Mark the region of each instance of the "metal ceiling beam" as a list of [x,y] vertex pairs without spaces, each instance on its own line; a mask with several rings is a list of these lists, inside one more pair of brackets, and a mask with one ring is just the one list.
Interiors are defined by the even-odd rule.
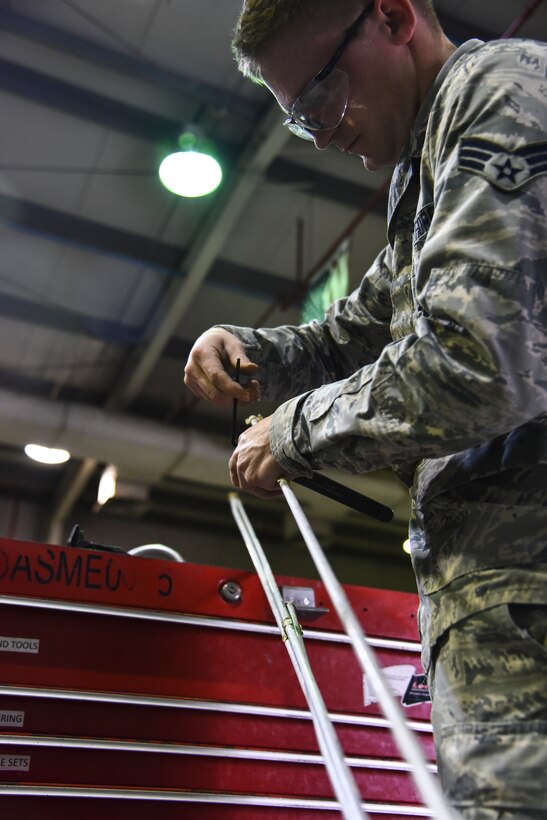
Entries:
[[[161,86],[179,95],[184,95],[218,108],[224,108],[238,115],[254,119],[256,115],[256,106],[254,102],[242,96],[221,89],[211,84],[188,77],[164,68],[144,55],[136,56],[115,50],[80,37],[63,29],[3,8],[0,12],[0,28],[23,38],[51,47],[110,70],[143,80],[152,84]],[[499,37],[503,32],[471,25],[464,20],[438,10],[438,15],[445,30],[451,38],[463,41],[476,37],[487,40]]]
[[54,330],[88,337],[112,344],[123,346],[131,346],[137,343],[141,336],[141,329],[55,305],[26,299],[8,294],[0,293],[0,315],[9,319],[30,324],[34,326],[48,327]]
[[[5,195],[0,193],[0,221],[16,229],[36,234],[46,239],[68,244],[93,252],[130,260],[155,269],[180,280],[187,276],[183,261],[189,249],[165,242],[142,236],[95,221],[81,218],[68,213]],[[208,284],[221,288],[240,291],[249,295],[268,300],[285,295],[292,289],[294,283],[282,277],[222,259],[215,259],[207,277]]]
[[0,388],[11,390],[20,394],[26,394],[31,397],[50,398],[56,390],[58,400],[71,401],[78,401],[89,406],[99,406],[105,400],[105,396],[87,388],[83,388],[73,385],[64,385],[57,391],[58,385],[54,380],[43,375],[47,368],[33,368],[0,366]]
[[245,296],[262,299],[269,301],[283,297],[292,292],[295,283],[290,279],[255,268],[221,258],[217,258],[212,262],[208,272],[204,278],[207,285],[238,292]]
[[64,52],[108,70],[123,74],[169,90],[179,96],[187,96],[198,102],[220,109],[225,109],[238,116],[254,120],[257,115],[256,104],[250,99],[219,88],[209,83],[188,77],[164,68],[144,55],[136,56],[118,51],[80,37],[59,28],[3,8],[0,12],[0,28],[18,36]]
[[15,228],[88,250],[138,262],[175,275],[181,260],[184,256],[185,248],[117,228],[113,228],[104,223],[85,219],[66,212],[0,193],[0,221]]
[[[374,190],[361,182],[354,182],[322,172],[286,159],[280,158],[272,163],[266,172],[266,180],[280,185],[297,186],[303,194],[312,195],[319,198],[355,209],[361,210],[373,194]],[[385,220],[387,211],[387,195],[373,204],[373,211],[379,215]],[[355,160],[356,172],[356,179],[367,179],[363,173],[362,162],[357,156]]]
[[[105,406],[107,395],[99,391],[75,385],[65,384],[58,388],[56,381],[43,375],[37,370],[30,371],[23,368],[0,367],[0,385],[2,389],[25,395],[30,399],[35,398],[50,399],[55,392],[55,401],[78,403],[84,406],[100,408]],[[192,426],[208,434],[229,435],[228,422],[213,409],[202,405],[199,413],[192,414]],[[135,400],[130,414],[142,419],[166,422],[166,405],[149,397]],[[193,342],[176,341],[177,354],[173,349],[173,357],[181,367],[187,357]],[[183,426],[187,425],[186,418]],[[179,385],[182,387],[182,378]],[[170,341],[168,348],[172,347]]]
[[113,228],[104,223],[75,216],[70,213],[0,193],[0,221],[16,229],[40,236],[46,239],[67,244],[96,253],[100,253],[149,266],[175,276],[185,252],[184,248],[179,246],[118,228]]
[[[143,328],[124,324],[53,304],[25,299],[7,294],[0,293],[0,317],[14,321],[97,340],[118,347],[131,347],[143,340]],[[184,360],[190,351],[193,342],[179,337],[171,337],[164,350],[164,356],[180,361]],[[283,290],[278,293],[263,290],[255,294],[270,301],[278,297],[288,297],[294,290],[294,284],[286,280],[278,280],[283,282]],[[234,290],[238,290],[237,279],[242,273],[240,266],[233,263],[227,263],[229,276],[233,270]],[[253,272],[259,282],[263,275],[260,271]],[[249,295],[248,289],[244,285],[240,289],[245,295]],[[232,283],[226,282],[221,287],[230,288]],[[245,269],[244,276],[249,275],[249,269]],[[0,367],[0,383],[2,380],[2,371]],[[46,362],[42,368],[48,370]]]
[[0,57],[0,87],[6,91],[26,98],[38,104],[47,106],[103,127],[111,128],[137,138],[154,142],[176,142],[181,130],[181,123],[127,104],[118,99],[110,98],[100,94]]

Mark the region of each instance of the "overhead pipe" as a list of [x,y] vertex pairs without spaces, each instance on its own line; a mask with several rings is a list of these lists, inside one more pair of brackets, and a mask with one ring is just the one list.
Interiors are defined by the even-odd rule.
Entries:
[[532,0],[518,16],[501,36],[502,39],[513,37],[522,27],[527,20],[532,16],[542,3],[542,0]]

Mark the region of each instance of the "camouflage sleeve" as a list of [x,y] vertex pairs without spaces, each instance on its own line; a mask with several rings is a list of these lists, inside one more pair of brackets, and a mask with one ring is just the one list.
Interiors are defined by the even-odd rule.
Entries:
[[310,389],[349,375],[366,363],[374,361],[390,338],[391,305],[389,295],[389,249],[381,252],[363,279],[360,285],[349,297],[337,301],[331,306],[322,322],[313,322],[300,326],[283,326],[271,329],[255,329],[221,325],[225,329],[235,334],[244,342],[246,351],[252,360],[260,365],[259,377],[263,399],[283,401]]
[[[422,207],[431,222],[421,253],[415,248],[412,278],[414,309],[413,332],[386,346],[375,363],[364,367],[342,381],[313,390],[282,405],[273,416],[270,434],[273,454],[287,471],[297,474],[328,466],[354,472],[458,452],[506,432],[547,411],[547,349],[545,336],[547,263],[547,95],[545,46],[529,47],[510,42],[497,48],[486,47],[454,71],[437,96],[429,120],[422,162]],[[430,200],[423,199],[429,179]]]

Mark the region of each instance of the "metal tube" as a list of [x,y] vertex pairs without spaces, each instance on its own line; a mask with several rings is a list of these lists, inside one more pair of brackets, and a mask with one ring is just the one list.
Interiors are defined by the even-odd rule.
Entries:
[[353,777],[345,761],[344,756],[321,694],[312,672],[296,618],[294,607],[284,602],[265,554],[256,536],[239,498],[236,493],[230,493],[229,497],[231,509],[263,587],[278,626],[284,638],[288,653],[309,706],[318,741],[333,788],[340,803],[343,815],[346,820],[359,820],[369,817],[362,810],[360,796]]
[[404,718],[384,678],[382,671],[344,592],[329,563],[287,479],[280,479],[279,483],[312,558],[345,630],[350,638],[363,672],[368,675],[383,711],[391,724],[390,728],[403,757],[412,765],[412,775],[425,804],[431,808],[437,820],[455,820],[459,816],[448,805],[438,783],[429,771],[420,746],[412,733],[407,726]]

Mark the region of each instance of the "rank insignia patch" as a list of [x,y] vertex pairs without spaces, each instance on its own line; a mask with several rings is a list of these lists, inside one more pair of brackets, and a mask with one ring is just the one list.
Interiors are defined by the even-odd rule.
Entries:
[[509,151],[493,141],[477,138],[464,138],[460,141],[458,169],[481,175],[489,182],[503,191],[515,191],[532,179],[543,174],[547,174],[547,141],[526,146]]

